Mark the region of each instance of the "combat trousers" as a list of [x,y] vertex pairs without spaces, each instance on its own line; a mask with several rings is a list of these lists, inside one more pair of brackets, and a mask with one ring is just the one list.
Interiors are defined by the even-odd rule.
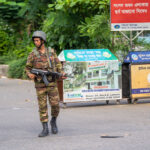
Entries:
[[43,122],[48,122],[48,112],[47,97],[48,97],[49,104],[51,105],[51,116],[53,117],[57,117],[59,113],[59,95],[58,90],[56,86],[52,87],[48,87],[36,88],[37,97],[38,101],[39,109],[40,121]]

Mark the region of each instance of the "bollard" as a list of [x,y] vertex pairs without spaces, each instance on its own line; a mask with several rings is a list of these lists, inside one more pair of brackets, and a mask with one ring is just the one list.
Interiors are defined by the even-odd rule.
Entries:
[[7,77],[8,75],[8,70],[9,66],[7,65],[0,65],[0,77],[5,76]]

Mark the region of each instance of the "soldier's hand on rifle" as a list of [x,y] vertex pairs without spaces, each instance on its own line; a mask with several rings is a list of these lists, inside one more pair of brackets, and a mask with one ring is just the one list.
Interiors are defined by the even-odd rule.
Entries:
[[33,78],[37,77],[33,74],[28,74],[29,78],[33,80],[35,79]]
[[63,76],[60,78],[65,79],[67,79],[67,77],[66,75],[65,77],[66,73],[63,73]]

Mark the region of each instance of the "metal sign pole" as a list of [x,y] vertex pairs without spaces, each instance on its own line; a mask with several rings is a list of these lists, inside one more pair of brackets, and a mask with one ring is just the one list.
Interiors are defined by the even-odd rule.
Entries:
[[130,39],[124,32],[120,31],[120,32],[126,39],[130,41],[130,51],[132,51],[133,47],[133,40],[134,40],[145,30],[142,30],[138,33],[137,33],[135,37],[133,37],[133,33],[134,32],[130,31]]
[[128,51],[132,51],[133,46],[133,42],[132,38],[133,34],[131,30],[130,33],[130,50]]

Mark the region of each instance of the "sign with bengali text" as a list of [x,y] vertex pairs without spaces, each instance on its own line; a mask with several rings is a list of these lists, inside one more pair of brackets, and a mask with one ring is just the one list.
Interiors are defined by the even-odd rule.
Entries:
[[138,65],[131,65],[131,97],[134,98],[139,98],[150,97],[150,64],[140,64]]
[[111,30],[114,31],[124,31],[141,30],[150,30],[150,0],[111,0]]

